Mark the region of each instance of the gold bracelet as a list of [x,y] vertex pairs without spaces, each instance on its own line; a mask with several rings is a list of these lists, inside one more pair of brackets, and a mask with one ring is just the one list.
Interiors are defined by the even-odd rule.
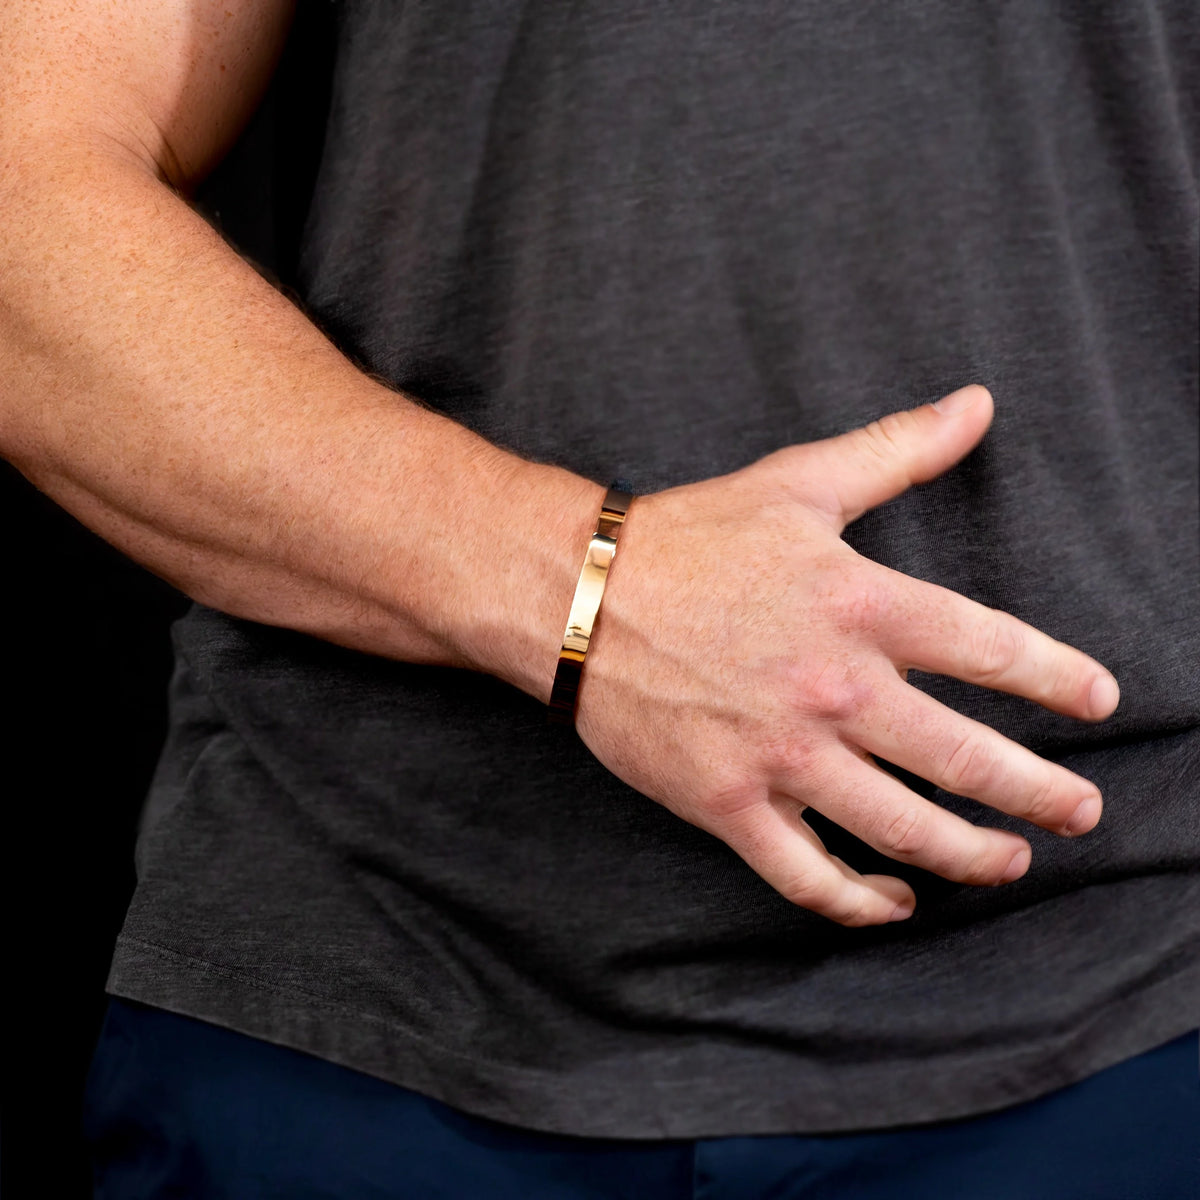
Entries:
[[563,640],[547,712],[548,722],[559,724],[573,724],[583,665],[599,610],[609,569],[615,556],[617,535],[634,497],[614,483],[608,489],[578,580]]

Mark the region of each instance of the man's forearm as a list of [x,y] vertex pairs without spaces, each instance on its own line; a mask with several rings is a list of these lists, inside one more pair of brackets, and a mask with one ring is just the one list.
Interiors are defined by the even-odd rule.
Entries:
[[5,151],[0,167],[0,453],[84,523],[196,599],[239,616],[305,631],[345,645],[395,658],[488,670],[544,700],[549,696],[559,637],[604,487],[555,467],[527,462],[361,373],[294,307],[234,253],[206,223],[140,163],[92,145],[43,157]]

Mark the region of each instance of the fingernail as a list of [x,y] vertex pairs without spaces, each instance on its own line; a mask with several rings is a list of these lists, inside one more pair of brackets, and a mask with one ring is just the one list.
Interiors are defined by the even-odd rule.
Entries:
[[1065,826],[1065,830],[1068,834],[1076,835],[1091,829],[1098,821],[1102,804],[1099,795],[1089,797],[1080,803]]
[[1100,718],[1109,715],[1117,706],[1119,702],[1119,688],[1115,680],[1109,675],[1101,675],[1096,678],[1090,690],[1088,703],[1089,711],[1093,717]]
[[1007,867],[1001,879],[1001,883],[1008,883],[1024,875],[1029,866],[1031,859],[1031,848],[1025,847],[1016,852]]
[[981,393],[973,386],[969,386],[943,397],[934,403],[933,407],[944,415],[954,415],[977,403]]
[[914,905],[912,901],[898,903],[888,919],[889,922],[900,921],[908,918],[914,910]]

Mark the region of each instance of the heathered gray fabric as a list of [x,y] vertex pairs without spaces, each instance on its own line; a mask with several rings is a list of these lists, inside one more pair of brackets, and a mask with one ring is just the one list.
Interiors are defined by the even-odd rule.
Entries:
[[919,791],[967,818],[1023,832],[1035,847],[1029,875],[1001,889],[971,889],[892,863],[813,816],[832,848],[862,870],[901,873],[918,891],[917,915],[889,928],[845,929],[785,902],[722,844],[623,785],[526,695],[481,674],[378,660],[197,608],[178,627],[172,729],[140,838],[138,888],[114,961],[111,990],[322,1055],[481,1114],[550,1131],[645,1138],[866,1129],[984,1112],[1061,1087],[1200,1024],[1200,552],[1197,350],[1197,135],[1200,128],[1200,8],[1137,0],[947,3],[883,0],[463,2],[346,3],[327,140],[302,251],[301,294],[315,317],[366,367],[520,453],[646,492],[732,470],[785,444],[830,436],[978,380],[994,392],[996,421],[980,446],[950,473],[862,517],[844,536],[867,557],[1005,610],[1106,663],[1124,689],[1116,717],[1093,727],[1016,697],[913,671],[912,685],[1097,782],[1107,807],[1094,833],[1068,841],[905,776]]

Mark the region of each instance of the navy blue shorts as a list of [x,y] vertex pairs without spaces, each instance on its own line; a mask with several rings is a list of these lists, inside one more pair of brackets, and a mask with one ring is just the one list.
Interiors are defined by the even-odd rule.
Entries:
[[977,1117],[868,1133],[729,1137],[641,1142],[542,1134],[471,1116],[427,1097],[316,1058],[159,1010],[114,999],[109,1009],[89,1079],[85,1123],[96,1171],[96,1197],[115,1200],[228,1197],[232,1200],[435,1200],[935,1200],[1197,1200],[1200,1196],[1200,1033],[1195,1031],[1037,1100]]

